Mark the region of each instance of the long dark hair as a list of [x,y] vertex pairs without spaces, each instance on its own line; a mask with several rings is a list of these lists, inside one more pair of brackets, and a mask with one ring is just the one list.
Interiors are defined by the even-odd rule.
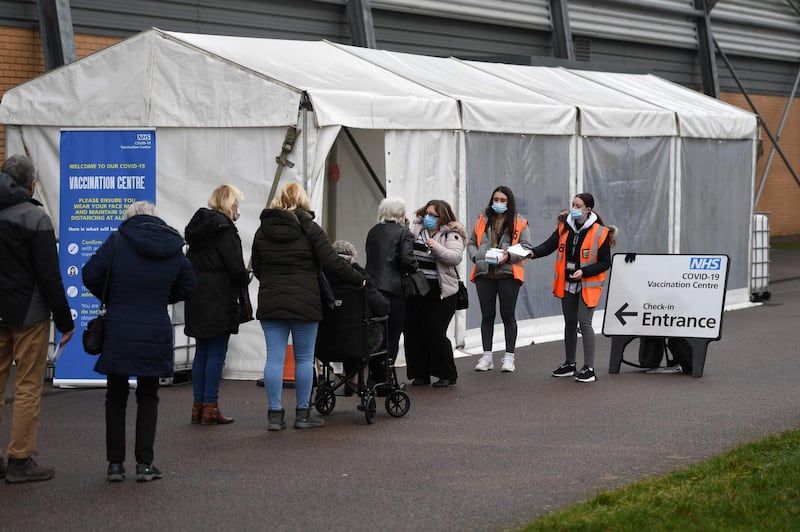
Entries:
[[433,199],[428,201],[425,205],[417,210],[415,214],[421,218],[425,216],[426,211],[429,206],[434,205],[438,214],[439,225],[442,226],[457,220],[451,207],[447,201],[438,199]]
[[491,193],[487,207],[485,209],[485,214],[489,223],[493,225],[497,215],[492,208],[494,193],[500,192],[507,196],[507,204],[508,208],[505,214],[505,218],[503,222],[503,230],[513,237],[514,223],[516,216],[516,205],[514,195],[509,187],[502,185],[495,188]]

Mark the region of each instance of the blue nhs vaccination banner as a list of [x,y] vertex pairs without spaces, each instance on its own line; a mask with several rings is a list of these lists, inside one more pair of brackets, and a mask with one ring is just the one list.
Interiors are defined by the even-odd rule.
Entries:
[[83,351],[81,338],[87,323],[98,314],[100,303],[83,285],[81,274],[82,267],[124,219],[126,208],[136,201],[145,200],[155,203],[156,185],[156,143],[155,130],[62,130],[60,141],[60,213],[59,236],[60,264],[67,296],[75,323],[75,336],[63,349],[55,364],[54,386],[105,385],[105,376],[93,371],[97,357],[88,355]]

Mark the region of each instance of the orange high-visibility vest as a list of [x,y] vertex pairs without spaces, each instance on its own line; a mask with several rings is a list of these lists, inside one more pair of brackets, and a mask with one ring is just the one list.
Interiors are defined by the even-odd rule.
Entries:
[[[518,244],[520,236],[528,224],[527,220],[517,215],[514,222],[512,238],[512,245]],[[476,237],[478,247],[480,247],[482,238],[485,232],[487,224],[487,219],[484,214],[480,214],[477,219],[473,227]],[[524,267],[522,263],[511,263],[512,268],[513,278],[522,283],[524,282]],[[476,265],[474,265],[471,273],[470,280],[474,282],[476,274]]]
[[[608,235],[608,229],[598,223],[594,223],[587,231],[580,248],[579,255],[580,268],[597,262],[599,248],[605,241]],[[566,242],[569,231],[564,230],[565,222],[560,222],[558,228],[560,236],[555,266],[553,292],[555,296],[563,299],[565,291],[566,273]],[[584,301],[589,308],[596,308],[602,293],[603,282],[606,276],[606,271],[597,275],[581,278],[581,293]]]

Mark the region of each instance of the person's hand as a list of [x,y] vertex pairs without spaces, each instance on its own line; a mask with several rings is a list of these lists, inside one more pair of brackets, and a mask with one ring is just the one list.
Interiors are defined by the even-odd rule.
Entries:
[[59,342],[59,347],[64,347],[70,340],[74,334],[75,330],[74,327],[73,329],[64,333],[63,334]]
[[508,252],[504,250],[503,253],[502,257],[499,259],[498,264],[499,265],[501,265],[509,261],[509,254]]
[[530,251],[527,256],[527,258],[534,259],[536,258],[533,253],[534,252]]
[[573,274],[569,276],[570,279],[575,281],[580,280],[583,276],[582,268],[578,270],[576,270]]
[[430,238],[426,240],[425,244],[431,251],[437,244],[436,240]]

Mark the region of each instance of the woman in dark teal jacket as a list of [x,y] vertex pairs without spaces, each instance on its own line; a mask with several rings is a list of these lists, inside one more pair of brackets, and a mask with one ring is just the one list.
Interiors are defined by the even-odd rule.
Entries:
[[126,210],[126,219],[83,267],[84,285],[98,298],[102,297],[107,270],[111,270],[107,295],[103,349],[94,370],[107,376],[106,411],[106,436],[109,481],[120,481],[124,479],[125,441],[125,417],[128,393],[128,380],[131,375],[137,378],[136,396],[137,406],[135,458],[138,481],[148,481],[162,477],[161,473],[153,464],[153,449],[157,418],[159,377],[173,377],[174,369],[173,326],[167,310],[168,305],[185,299],[194,291],[197,280],[190,264],[182,251],[184,243],[179,233],[156,216],[155,207],[147,202],[135,202]]

